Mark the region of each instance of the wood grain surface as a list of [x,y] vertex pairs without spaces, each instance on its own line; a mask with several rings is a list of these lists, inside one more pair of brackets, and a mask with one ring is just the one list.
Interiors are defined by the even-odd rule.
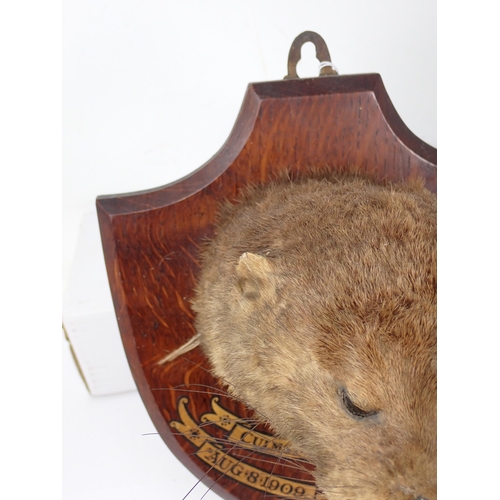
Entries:
[[[430,190],[436,191],[436,150],[419,139],[405,126],[392,105],[379,74],[367,74],[280,81],[249,84],[238,119],[227,141],[216,155],[196,171],[175,183],[143,192],[97,197],[97,208],[108,275],[120,331],[131,370],[144,403],[162,439],[183,463],[225,499],[261,500],[267,487],[266,498],[315,498],[312,478],[302,461],[279,456],[287,451],[267,441],[271,453],[251,452],[231,441],[233,435],[246,431],[245,439],[266,441],[262,434],[270,432],[261,426],[255,429],[243,421],[231,422],[231,414],[245,419],[253,414],[240,403],[225,395],[224,388],[210,375],[208,363],[198,348],[168,364],[158,364],[165,355],[182,345],[195,334],[190,301],[199,270],[199,248],[204,239],[211,236],[218,205],[224,199],[234,199],[247,184],[264,182],[284,171],[305,173],[312,168],[355,168],[378,180],[402,181],[421,176]],[[213,408],[227,410],[229,417],[218,421]]]

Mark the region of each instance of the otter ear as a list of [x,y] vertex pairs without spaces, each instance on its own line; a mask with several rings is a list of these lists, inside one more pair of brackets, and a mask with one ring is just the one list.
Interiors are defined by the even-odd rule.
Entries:
[[246,252],[240,256],[236,269],[236,274],[238,282],[238,288],[243,297],[250,300],[254,300],[261,297],[270,299],[274,296],[275,290],[273,276],[273,268],[269,260],[262,256]]

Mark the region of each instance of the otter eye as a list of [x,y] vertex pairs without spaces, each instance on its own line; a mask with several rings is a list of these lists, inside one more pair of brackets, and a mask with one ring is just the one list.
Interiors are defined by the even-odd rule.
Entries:
[[379,412],[375,410],[368,411],[361,408],[354,404],[350,397],[345,389],[341,389],[340,392],[341,399],[344,406],[351,416],[360,419],[369,417],[377,414]]

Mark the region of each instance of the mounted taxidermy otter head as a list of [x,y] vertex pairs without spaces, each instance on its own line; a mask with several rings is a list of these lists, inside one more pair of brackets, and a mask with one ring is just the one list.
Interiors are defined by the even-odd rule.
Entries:
[[436,499],[436,197],[418,184],[381,186],[357,177],[329,177],[277,183],[248,191],[236,205],[227,205],[222,212],[216,236],[203,253],[203,268],[195,297],[196,327],[215,374],[227,385],[230,392],[244,401],[282,437],[315,465],[317,483],[328,499]]

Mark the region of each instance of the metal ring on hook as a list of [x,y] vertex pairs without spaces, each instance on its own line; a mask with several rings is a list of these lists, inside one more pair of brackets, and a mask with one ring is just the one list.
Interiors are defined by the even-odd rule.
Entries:
[[334,76],[339,74],[333,67],[329,51],[325,41],[319,34],[311,31],[305,31],[296,37],[291,46],[288,58],[288,73],[284,79],[298,79],[296,68],[297,64],[301,57],[301,48],[304,43],[311,42],[315,45],[317,58],[321,63],[320,72],[319,76]]

